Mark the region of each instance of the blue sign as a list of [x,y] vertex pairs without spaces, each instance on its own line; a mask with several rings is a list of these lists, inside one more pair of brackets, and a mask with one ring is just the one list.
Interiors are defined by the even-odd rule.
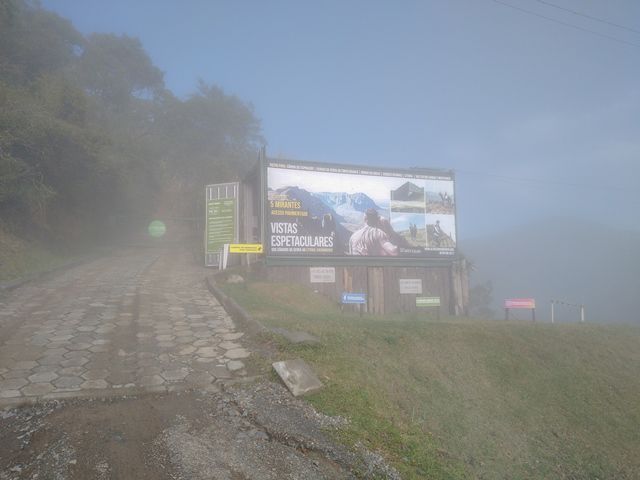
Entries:
[[342,295],[342,304],[366,304],[366,293],[352,293],[344,292]]

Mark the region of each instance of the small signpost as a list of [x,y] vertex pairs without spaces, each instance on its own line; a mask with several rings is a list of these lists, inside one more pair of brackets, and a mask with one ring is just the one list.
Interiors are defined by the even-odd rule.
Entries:
[[259,254],[263,253],[263,244],[229,244],[229,253],[252,254]]
[[437,319],[440,320],[440,306],[441,304],[440,297],[430,297],[416,296],[416,307],[436,307]]
[[309,267],[310,279],[310,283],[335,283],[335,267]]
[[[228,259],[228,254],[259,254],[263,253],[263,244],[224,244],[221,253],[219,262],[219,266],[220,270],[225,270],[227,265]],[[248,264],[250,268],[250,263],[248,263]]]
[[399,281],[399,290],[400,294],[422,294],[422,279],[408,279],[401,278]]
[[519,298],[515,299],[506,299],[504,302],[505,316],[505,320],[509,320],[509,313],[511,309],[530,309],[532,313],[532,321],[535,321],[535,299],[531,298]]
[[354,304],[358,305],[359,314],[362,316],[362,305],[366,305],[367,302],[366,293],[361,293],[343,292],[341,302],[341,310],[344,305]]

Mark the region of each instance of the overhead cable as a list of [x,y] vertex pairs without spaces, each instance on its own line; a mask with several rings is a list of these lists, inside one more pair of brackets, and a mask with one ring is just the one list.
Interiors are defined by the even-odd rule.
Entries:
[[542,18],[557,23],[564,26],[589,33],[613,41],[635,47],[640,48],[640,43],[631,42],[609,35],[586,28],[570,23],[566,22],[526,9],[514,5],[500,0],[492,0],[493,2],[540,18]]
[[617,23],[593,16],[564,7],[555,4],[544,0],[534,0],[539,3],[561,10],[595,21],[626,30],[632,32],[640,34],[640,30],[622,25]]

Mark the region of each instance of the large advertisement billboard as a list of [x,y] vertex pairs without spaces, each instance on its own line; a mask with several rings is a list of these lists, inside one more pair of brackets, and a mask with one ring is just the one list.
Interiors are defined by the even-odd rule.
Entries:
[[269,160],[266,166],[267,172],[266,239],[268,255],[282,257],[366,257],[429,258],[455,255],[456,245],[455,197],[453,173],[448,171],[379,169],[363,167]]

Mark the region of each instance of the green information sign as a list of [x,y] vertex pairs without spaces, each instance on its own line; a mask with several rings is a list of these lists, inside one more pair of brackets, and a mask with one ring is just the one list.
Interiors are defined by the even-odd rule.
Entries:
[[207,253],[218,253],[222,248],[225,243],[232,243],[235,241],[236,221],[236,199],[231,198],[207,201],[206,234],[206,245]]
[[416,306],[419,307],[439,307],[440,305],[440,297],[416,297]]

